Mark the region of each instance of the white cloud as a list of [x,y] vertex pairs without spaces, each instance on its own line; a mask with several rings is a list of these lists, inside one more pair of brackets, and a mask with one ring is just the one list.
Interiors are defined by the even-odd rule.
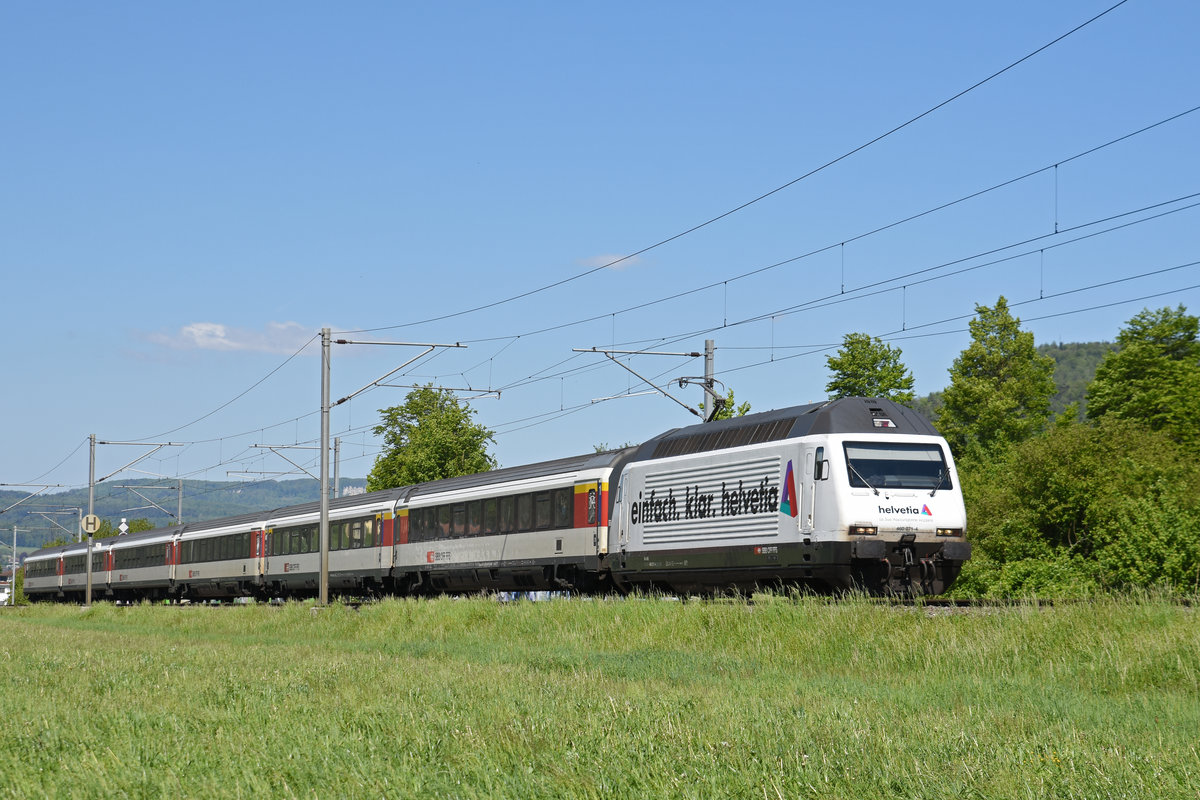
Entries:
[[590,268],[603,267],[607,267],[614,270],[624,270],[639,264],[641,260],[639,256],[631,256],[627,257],[619,254],[603,254],[581,260],[582,265]]
[[195,322],[182,326],[176,333],[158,333],[148,336],[149,340],[160,345],[177,349],[282,353],[293,353],[311,339],[316,331],[294,322],[269,322],[265,330],[232,327],[212,322]]

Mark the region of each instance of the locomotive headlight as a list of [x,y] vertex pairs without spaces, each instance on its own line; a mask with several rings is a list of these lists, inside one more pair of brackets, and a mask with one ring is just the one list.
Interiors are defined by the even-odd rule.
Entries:
[[877,527],[864,525],[851,525],[849,529],[849,535],[876,535],[878,531]]
[[962,528],[937,528],[935,533],[939,536],[952,536],[961,537],[963,534]]

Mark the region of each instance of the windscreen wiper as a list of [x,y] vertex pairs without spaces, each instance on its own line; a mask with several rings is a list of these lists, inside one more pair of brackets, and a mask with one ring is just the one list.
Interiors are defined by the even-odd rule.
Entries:
[[938,475],[938,481],[931,491],[929,496],[933,497],[938,489],[941,487],[945,480],[946,474],[946,469],[940,469]]
[[854,466],[852,462],[848,458],[847,463],[848,468],[861,480],[866,487],[871,489],[875,495],[879,495],[879,491],[866,480],[858,471]]

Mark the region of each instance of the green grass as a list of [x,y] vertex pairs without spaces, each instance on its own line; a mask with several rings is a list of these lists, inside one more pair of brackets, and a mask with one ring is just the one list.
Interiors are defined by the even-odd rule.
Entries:
[[1027,605],[961,614],[875,604],[758,596],[753,604],[635,599],[502,604],[487,600],[391,601],[355,609],[294,604],[276,608],[32,607],[0,612],[0,797],[340,797],[1153,798],[1200,798],[1200,621],[1194,608],[1152,600],[1111,600],[1049,608]]

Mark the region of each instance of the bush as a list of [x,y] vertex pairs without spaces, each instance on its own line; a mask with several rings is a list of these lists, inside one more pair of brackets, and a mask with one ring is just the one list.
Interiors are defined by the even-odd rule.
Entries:
[[1064,422],[1040,436],[1007,449],[988,462],[967,460],[962,467],[962,482],[967,503],[970,537],[976,550],[958,582],[955,594],[999,595],[1041,593],[1085,596],[1098,588],[1123,589],[1168,585],[1195,592],[1200,576],[1200,473],[1195,454],[1163,433],[1151,431],[1131,421],[1105,417],[1096,424]]
[[1162,585],[1193,592],[1200,588],[1200,510],[1193,501],[1184,506],[1174,486],[1157,484],[1153,491],[1144,495],[1124,498],[1115,508],[1111,522],[1097,531],[1096,563],[1107,584],[1122,588],[1133,587],[1147,588]]
[[1059,551],[1042,558],[1025,558],[1001,563],[987,556],[973,557],[965,567],[954,587],[953,596],[960,597],[1012,598],[1081,598],[1095,596],[1101,592],[1101,586],[1096,577],[1097,569],[1095,564],[1081,556]]

